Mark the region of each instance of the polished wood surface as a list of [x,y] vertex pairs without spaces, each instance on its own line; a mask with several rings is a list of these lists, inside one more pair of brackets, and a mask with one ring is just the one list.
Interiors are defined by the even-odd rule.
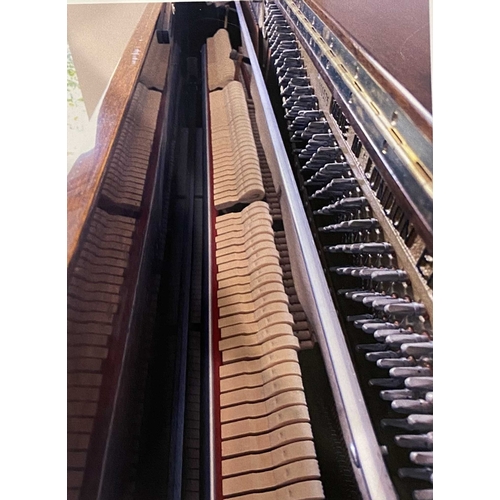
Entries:
[[69,265],[75,252],[87,218],[93,206],[125,112],[140,74],[162,4],[158,3],[148,5],[129,42],[118,65],[103,101],[98,119],[95,148],[79,158],[68,175],[67,188],[67,264]]
[[307,2],[326,22],[334,20],[370,55],[396,79],[430,112],[432,111],[431,78],[430,10],[429,0],[307,0]]

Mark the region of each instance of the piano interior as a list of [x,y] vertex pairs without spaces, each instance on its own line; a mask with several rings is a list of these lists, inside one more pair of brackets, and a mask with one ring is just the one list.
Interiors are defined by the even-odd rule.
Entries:
[[268,0],[247,2],[181,2],[147,5],[116,69],[101,106],[95,148],[80,157],[68,175],[68,499],[230,499],[245,500],[318,499],[426,500],[433,498],[432,129],[427,5],[422,11],[389,12],[426,25],[408,57],[390,56],[400,33],[385,31],[387,39],[376,38],[384,27],[375,16],[387,2],[354,2],[350,10],[342,0]]

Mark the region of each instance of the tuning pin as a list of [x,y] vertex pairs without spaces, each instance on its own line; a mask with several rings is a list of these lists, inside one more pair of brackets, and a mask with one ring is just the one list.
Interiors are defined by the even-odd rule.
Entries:
[[395,441],[398,446],[405,448],[409,448],[415,450],[432,450],[433,446],[433,432],[429,432],[425,434],[417,434],[399,435],[395,437]]
[[351,275],[351,272],[356,271],[354,270],[364,269],[364,268],[357,266],[333,266],[329,268],[330,271],[335,272],[339,275]]
[[[385,369],[399,368],[406,367],[412,367],[416,365],[416,361],[412,358],[397,358],[393,359],[382,359],[377,362],[377,366],[380,368]],[[392,376],[394,375],[389,374]]]
[[301,68],[291,67],[293,68],[288,68],[284,75],[283,74],[280,78],[279,76],[279,82],[282,87],[287,86],[290,81],[292,78],[301,77],[307,77],[307,73],[305,69],[306,68]]
[[331,162],[329,163],[335,162],[338,158],[342,157],[342,150],[337,146],[321,146],[311,157],[307,156],[301,156],[299,153],[299,158],[308,160],[304,166],[300,171],[307,171],[311,170],[316,171],[323,167],[326,163]]
[[302,170],[318,170],[323,167],[326,162],[330,160],[335,160],[341,153],[341,149],[337,146],[320,146],[316,149],[308,149],[306,148],[302,149],[299,155],[299,159],[308,160]]
[[[316,191],[310,196],[310,199],[322,199],[331,200],[331,199],[353,191],[357,189],[359,185],[358,181],[354,178],[334,178],[329,181],[327,185]],[[335,225],[335,229],[330,226],[330,230],[326,230],[326,232],[341,231],[358,231],[357,226],[361,226],[361,223],[355,224],[347,224],[347,222],[353,222],[351,221],[344,221],[346,224],[342,223]],[[368,222],[362,225],[364,226],[368,226]],[[370,230],[370,227],[366,228]]]
[[324,248],[331,253],[340,253],[338,252],[357,254],[380,254],[389,253],[393,251],[393,247],[388,243],[382,242],[380,243],[360,243],[337,245],[326,247]]
[[409,366],[407,367],[394,367],[389,370],[389,374],[391,377],[404,378],[412,377],[417,376],[432,376],[432,371],[428,368],[420,366]]
[[416,302],[408,302],[407,300],[405,304],[391,304],[384,308],[384,312],[387,314],[396,315],[413,315],[417,316],[425,314],[426,312],[424,305]]
[[301,53],[299,49],[295,48],[284,48],[280,53],[278,57],[275,61],[275,66],[280,66],[284,63],[285,63],[287,58],[291,57],[292,58],[300,58]]
[[409,423],[413,430],[425,432],[433,430],[433,415],[425,414],[412,414],[407,417],[408,424]]
[[297,58],[288,58],[283,65],[276,70],[276,75],[280,76],[284,75],[288,69],[295,67],[296,68],[302,68],[303,60],[299,57]]
[[[345,232],[343,231],[352,232],[366,230],[370,230],[379,227],[377,219],[369,218],[371,219],[355,219],[319,228],[319,232]],[[380,271],[381,274],[384,271]]]
[[387,350],[385,351],[381,351],[369,352],[365,354],[365,358],[369,361],[372,362],[376,362],[383,359],[393,359],[398,358],[399,354],[393,351]]
[[386,334],[396,333],[401,331],[405,331],[400,328],[400,326],[395,324],[391,322],[384,322],[376,321],[372,323],[368,323],[364,324],[362,328],[365,333],[372,334],[376,334],[376,332],[392,332]]
[[303,109],[308,109],[308,105],[304,103],[305,104],[297,105],[299,104],[293,105],[291,109],[289,109],[285,116],[285,119],[290,120],[292,120],[297,117],[299,112],[305,110]]
[[417,344],[410,343],[401,345],[401,350],[404,354],[409,355],[416,357],[427,356],[432,356],[433,350],[433,342],[422,342]]
[[[353,211],[361,209],[368,205],[367,199],[364,197],[348,197],[340,200],[332,204],[326,206],[314,212],[315,215],[328,215],[336,213],[338,211]],[[343,168],[348,167],[348,163],[329,163],[322,167],[321,171],[330,165],[338,165],[339,170]]]
[[[380,396],[383,400],[388,401],[392,401],[402,399],[415,399],[415,392],[408,389],[396,389],[394,390],[384,390],[380,391]],[[384,361],[383,359],[379,361]]]
[[433,452],[431,451],[415,451],[410,453],[410,460],[417,465],[432,466],[433,464]]
[[399,428],[405,430],[419,432],[424,432],[431,431],[433,427],[433,416],[431,415],[421,414],[417,415],[413,414],[404,419],[393,419],[393,418],[381,420],[382,427],[394,427]]
[[[419,413],[427,414],[432,413],[433,405],[430,403],[422,399],[416,400],[396,400],[391,403],[391,408],[395,411],[399,413],[404,413],[408,414]],[[394,378],[394,380],[401,380],[401,378]]]
[[366,267],[360,267],[352,273],[350,274],[353,276],[358,277],[364,279],[370,279],[374,273],[377,273],[381,271],[391,271],[391,269],[389,268],[371,267],[364,266]]
[[387,336],[395,334],[410,334],[410,335],[414,333],[412,330],[400,328],[394,324],[395,328],[388,329],[390,328],[384,329],[377,329],[374,333],[374,338],[382,342],[384,342],[387,337]]
[[289,81],[287,86],[281,93],[281,97],[289,97],[294,94],[307,93],[307,92],[311,93],[312,89],[308,84],[306,77],[296,77],[298,78],[293,78]]
[[404,303],[408,301],[404,298],[398,297],[386,297],[384,298],[376,298],[375,300],[371,301],[371,307],[372,307],[377,310],[384,311],[385,313],[385,308],[389,305]]
[[371,279],[378,282],[400,282],[407,281],[408,277],[407,273],[402,270],[393,269],[391,270],[381,270],[376,272],[372,274]]
[[271,59],[275,60],[283,50],[290,49],[297,49],[298,47],[296,40],[285,40],[280,42],[279,42],[276,48],[271,54]]
[[394,378],[379,378],[375,379],[370,379],[369,381],[369,385],[375,387],[380,387],[393,388],[395,389],[404,387],[403,381],[402,379]]
[[389,346],[385,344],[359,344],[356,346],[356,350],[360,352],[371,353],[380,353],[378,352],[384,351],[388,352],[389,350]]
[[372,314],[360,314],[356,315],[350,315],[346,317],[347,321],[352,322],[360,320],[366,320],[375,319],[374,315]]
[[324,117],[324,115],[323,111],[319,110],[310,110],[306,111],[302,111],[299,115],[299,116],[313,119],[318,120]]
[[330,130],[330,126],[327,121],[323,118],[309,123],[306,130],[311,136],[309,140],[307,145],[313,148],[317,149],[321,147],[334,146],[338,146],[337,140]]
[[432,483],[432,478],[433,468],[402,468],[398,470],[398,475],[402,478],[410,478],[428,481]]
[[285,103],[283,104],[283,108],[288,109],[292,108],[294,106],[301,106],[306,108],[310,108],[314,107],[317,102],[317,98],[312,95],[302,95],[298,96],[291,96],[285,100]]
[[424,342],[428,341],[428,335],[415,334],[391,334],[385,338],[385,342],[389,344],[393,347],[400,347],[402,344],[407,343]]
[[370,297],[377,297],[384,296],[386,295],[381,292],[365,291],[358,291],[360,292],[355,292],[347,296],[347,294],[346,293],[346,297],[351,299],[357,302],[363,302],[364,299]]
[[[413,430],[412,426],[408,423],[407,419],[397,419],[392,418],[388,419],[383,419],[381,420],[381,424],[383,428],[387,428],[387,427],[400,429],[407,430]],[[380,391],[383,392],[389,392],[387,391]]]
[[363,319],[355,320],[353,325],[357,328],[364,328],[362,327],[368,324],[369,325],[373,325],[369,328],[375,328],[375,324],[381,325],[385,324],[384,320],[375,318],[366,318],[368,319]]
[[410,377],[405,380],[405,386],[410,389],[425,390],[429,391],[433,389],[433,377],[429,376],[422,377]]

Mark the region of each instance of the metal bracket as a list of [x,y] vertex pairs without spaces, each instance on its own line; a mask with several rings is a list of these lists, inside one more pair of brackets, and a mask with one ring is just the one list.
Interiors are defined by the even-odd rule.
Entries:
[[[276,0],[276,4],[280,7],[286,18],[309,47],[316,62],[328,76],[351,113],[364,128],[373,148],[388,170],[410,197],[418,202],[418,208],[427,227],[432,228],[433,214],[432,174],[433,169],[432,142],[409,117],[405,110],[386,92],[369,72],[360,64],[343,43],[303,0]],[[425,115],[427,122],[432,123],[432,118],[427,111],[420,109],[419,113]]]

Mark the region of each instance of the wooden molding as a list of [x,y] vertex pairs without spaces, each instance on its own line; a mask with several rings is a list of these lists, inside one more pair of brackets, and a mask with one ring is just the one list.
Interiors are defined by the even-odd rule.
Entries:
[[126,110],[139,77],[162,5],[161,3],[148,4],[119,62],[103,101],[98,117],[95,147],[90,151],[80,156],[68,175],[67,188],[67,265],[69,265],[77,248],[88,216],[96,200],[106,167],[108,162]]

